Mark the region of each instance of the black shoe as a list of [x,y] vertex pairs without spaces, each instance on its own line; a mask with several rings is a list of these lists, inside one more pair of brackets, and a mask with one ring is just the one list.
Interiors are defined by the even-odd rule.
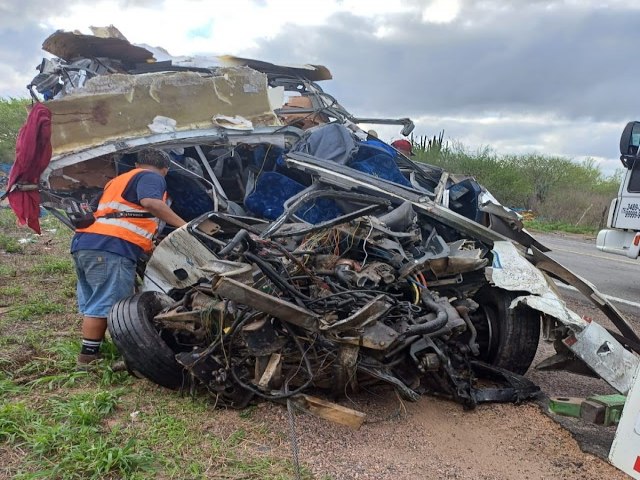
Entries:
[[99,353],[93,354],[84,354],[80,353],[77,358],[76,367],[78,371],[86,371],[90,370],[98,364],[102,357]]

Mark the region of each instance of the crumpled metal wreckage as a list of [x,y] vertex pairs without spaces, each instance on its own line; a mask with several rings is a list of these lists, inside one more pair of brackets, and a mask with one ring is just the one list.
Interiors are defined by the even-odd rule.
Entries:
[[[361,119],[350,114],[316,83],[332,77],[326,67],[309,65],[296,68],[237,58],[169,58],[165,52],[133,46],[110,30],[93,36],[56,31],[43,46],[59,58],[45,61],[30,90],[47,96],[53,124],[53,157],[40,182],[45,206],[65,221],[60,212],[97,195],[107,180],[133,167],[136,150],[150,145],[170,152],[174,161],[166,182],[174,211],[191,222],[176,230],[164,229],[160,241],[143,268],[141,292],[117,303],[109,317],[109,330],[130,371],[171,389],[206,389],[220,404],[241,408],[254,399],[280,401],[318,390],[333,398],[372,384],[387,383],[408,401],[426,393],[449,397],[468,407],[487,401],[519,402],[536,395],[539,388],[523,377],[536,353],[541,330],[545,339],[553,341],[558,354],[542,363],[540,368],[560,368],[600,376],[621,393],[628,392],[638,359],[640,340],[622,316],[593,286],[545,255],[548,250],[523,230],[519,215],[504,207],[470,176],[453,175],[427,164],[413,162],[382,141],[368,136],[359,123],[401,124],[405,135],[413,128],[409,119]],[[552,278],[575,286],[611,319],[620,332],[611,332],[568,309],[556,291]]]

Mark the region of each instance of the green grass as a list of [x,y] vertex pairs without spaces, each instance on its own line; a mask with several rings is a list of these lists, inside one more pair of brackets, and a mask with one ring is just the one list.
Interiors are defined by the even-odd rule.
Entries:
[[9,396],[24,392],[25,391],[24,387],[16,384],[9,378],[4,374],[0,373],[0,398],[3,399],[8,398]]
[[[157,462],[149,445],[139,442],[135,433],[127,425],[107,427],[103,421],[116,413],[121,397],[128,392],[129,376],[121,373],[114,374],[105,361],[90,373],[75,371],[75,359],[79,350],[79,340],[65,340],[54,342],[32,357],[32,360],[14,372],[0,372],[0,445],[4,443],[26,453],[24,460],[13,472],[16,479],[56,478],[82,479],[117,478],[139,478]],[[106,371],[125,379],[121,385],[102,381]],[[111,361],[116,355],[114,347],[107,342],[104,352],[106,358]],[[22,378],[36,374],[36,379],[19,386],[12,377]]]
[[17,231],[15,214],[13,213],[11,209],[5,208],[0,208],[0,228],[4,231],[15,230]]
[[[26,457],[13,478],[22,479],[49,478],[89,479],[110,478],[156,478],[158,472],[164,472],[164,478],[211,478],[213,471],[222,478],[243,479],[288,479],[294,476],[293,467],[288,460],[257,455],[244,448],[252,435],[242,427],[223,437],[204,432],[193,420],[216,414],[206,403],[182,399],[183,405],[167,400],[167,395],[159,395],[155,410],[149,413],[138,413],[134,420],[116,416],[119,410],[129,407],[123,399],[128,390],[118,388],[90,390],[69,394],[62,391],[46,396],[37,396],[30,400],[2,397],[0,404],[0,445],[4,443],[26,452]],[[6,381],[0,383],[1,393],[19,393],[21,389]],[[303,469],[302,479],[313,478],[307,470]]]
[[240,418],[248,420],[253,419],[257,409],[255,405],[250,405],[244,409],[239,412],[239,414]]
[[68,298],[76,298],[76,287],[77,279],[74,271],[74,274],[66,275],[60,283],[60,289],[59,291],[63,297]]
[[0,249],[8,253],[18,253],[23,251],[22,245],[14,238],[10,236],[4,234],[0,234]]
[[37,264],[31,268],[30,273],[45,275],[44,274],[59,274],[61,275],[70,274],[74,271],[73,261],[69,258],[50,257],[45,257]]
[[546,221],[538,219],[525,221],[524,224],[525,228],[535,231],[550,232],[563,232],[579,234],[592,235],[597,235],[598,229],[591,226],[575,225],[566,222],[550,221]]
[[17,275],[17,270],[13,267],[9,265],[0,264],[0,278],[16,277]]
[[30,375],[38,372],[41,376],[32,382],[33,385],[44,384],[51,380],[50,376],[60,374],[64,376],[77,373],[86,376],[86,372],[75,372],[76,359],[80,346],[80,339],[53,340],[49,339],[49,343],[43,342],[39,335],[33,334],[37,336],[27,340],[31,348],[37,352],[30,361],[24,364],[16,373],[18,375]]
[[[17,479],[96,479],[125,478],[129,479],[182,478],[205,479],[218,475],[222,478],[239,479],[289,479],[295,476],[290,460],[258,453],[250,447],[257,442],[263,443],[268,431],[255,416],[253,408],[235,417],[238,424],[230,433],[219,435],[210,432],[205,421],[222,413],[213,409],[207,396],[193,400],[132,378],[127,372],[113,372],[110,365],[119,355],[113,343],[107,339],[101,350],[105,360],[89,372],[76,372],[75,361],[80,346],[78,337],[54,338],[47,329],[48,319],[44,316],[29,323],[29,327],[12,337],[11,348],[18,346],[30,352],[28,360],[18,365],[0,362],[0,449],[17,453],[19,460],[16,464],[0,466],[0,474]],[[42,296],[20,305],[21,316],[15,311],[11,320],[15,322],[26,313],[41,315],[50,309]],[[31,285],[38,286],[40,273],[30,273]],[[303,470],[303,479],[313,478],[307,470]],[[23,289],[28,292],[29,283]]]
[[[207,465],[202,459],[209,459],[209,463],[214,462],[213,466],[209,465],[209,470],[213,467],[214,471],[225,472],[225,478],[260,479],[288,479],[294,477],[293,465],[286,459],[263,458],[249,454],[243,448],[250,440],[251,434],[243,428],[238,428],[225,437],[206,435],[194,435],[193,426],[187,419],[197,415],[207,415],[207,408],[205,403],[195,402],[181,411],[179,416],[169,409],[158,408],[152,415],[141,415],[137,420],[150,427],[145,429],[146,435],[142,440],[157,447],[161,447],[161,451],[166,452],[170,451],[179,453],[182,460],[187,459],[186,466],[190,478],[206,478]],[[175,455],[168,456],[164,453],[158,457],[166,472],[177,478],[182,478],[186,464],[177,461]],[[303,469],[302,478],[307,479],[312,477],[307,470]]]
[[43,295],[37,295],[31,298],[27,297],[24,302],[14,305],[7,313],[8,317],[15,320],[28,320],[35,317],[39,317],[50,314],[59,314],[65,312],[65,306],[48,298]]
[[140,444],[125,428],[105,428],[103,421],[115,411],[123,390],[108,391],[103,390],[95,392],[88,391],[70,395],[50,396],[40,403],[28,403],[24,401],[10,401],[0,405],[0,440],[28,451],[24,464],[29,471],[18,472],[14,478],[25,479],[45,478],[94,479],[104,478],[107,474],[119,478],[129,478],[138,472],[145,471],[153,465],[154,457],[149,447]]
[[11,286],[0,287],[0,296],[17,297],[23,295],[23,288],[17,285],[13,285]]
[[49,339],[34,339],[28,342],[37,353],[32,360],[26,363],[16,370],[14,377],[33,378],[27,382],[25,386],[30,388],[39,387],[50,391],[62,388],[72,388],[85,386],[92,382],[96,383],[103,387],[110,386],[122,386],[131,384],[132,379],[127,372],[114,372],[110,365],[119,357],[117,351],[111,342],[106,341],[102,348],[103,360],[96,365],[90,372],[76,370],[76,360],[80,347],[80,339],[56,340],[42,349],[37,348]]
[[73,235],[74,232],[66,226],[62,224],[59,220],[52,215],[48,214],[40,219],[41,229],[42,227],[43,232],[47,232],[57,239],[62,240],[70,239]]

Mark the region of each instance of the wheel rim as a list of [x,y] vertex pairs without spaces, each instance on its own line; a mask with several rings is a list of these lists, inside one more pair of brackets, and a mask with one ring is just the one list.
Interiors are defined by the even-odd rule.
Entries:
[[494,306],[487,304],[481,304],[477,310],[470,316],[470,318],[477,331],[477,336],[476,341],[479,347],[481,359],[490,362],[495,354],[499,338],[498,326],[497,321],[498,316]]

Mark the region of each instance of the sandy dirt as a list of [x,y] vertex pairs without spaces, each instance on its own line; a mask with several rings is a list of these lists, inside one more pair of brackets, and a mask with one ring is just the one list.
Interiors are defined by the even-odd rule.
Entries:
[[[589,425],[574,419],[552,416],[546,413],[547,396],[583,396],[614,392],[603,380],[584,377],[564,372],[539,372],[531,369],[527,376],[541,386],[544,396],[540,400],[521,405],[501,404],[481,405],[473,411],[466,411],[458,404],[442,399],[423,397],[417,403],[402,402],[393,391],[384,388],[362,393],[339,403],[367,413],[365,424],[357,431],[304,414],[295,415],[301,461],[319,478],[344,479],[480,479],[484,480],[513,479],[623,479],[628,477],[605,461],[616,428]],[[278,437],[286,439],[279,447],[283,455],[291,456],[287,411],[281,406],[266,404],[259,407],[260,416]],[[568,300],[569,307],[580,312],[587,312],[595,321],[602,321],[601,314],[584,302]],[[542,342],[534,364],[554,352],[550,345]]]
[[[296,425],[301,459],[319,478],[350,479],[414,479],[418,478],[467,479],[587,479],[593,478],[622,479],[627,477],[598,457],[583,452],[571,434],[542,412],[537,404],[513,405],[483,405],[473,411],[464,411],[459,405],[442,400],[426,397],[415,403],[402,405],[391,391],[381,397],[355,400],[355,406],[368,414],[368,421],[357,431],[306,415],[296,415]],[[288,437],[286,409],[272,405],[266,405],[262,407],[267,424],[271,423],[275,431]],[[289,454],[288,445],[284,444],[281,453]]]

